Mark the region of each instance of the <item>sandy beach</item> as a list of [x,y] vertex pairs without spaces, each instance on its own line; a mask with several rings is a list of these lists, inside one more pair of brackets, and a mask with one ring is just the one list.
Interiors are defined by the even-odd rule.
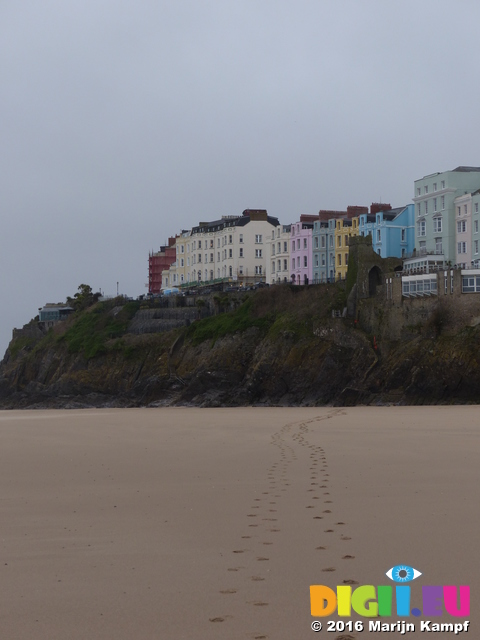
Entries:
[[[309,590],[311,585],[394,585],[384,573],[402,563],[424,574],[410,584],[415,607],[423,585],[469,585],[471,590],[470,638],[480,637],[477,599],[480,587],[478,560],[480,449],[478,407],[443,407],[167,409],[0,412],[0,550],[1,592],[0,637],[10,640],[146,640],[217,639],[298,640],[302,638],[401,638],[400,631],[369,632],[367,618],[328,616],[320,633],[312,631]],[[364,621],[365,631],[327,631],[327,620]],[[417,627],[408,638],[426,638],[419,625],[424,616],[403,618]],[[464,622],[445,613],[434,622]],[[435,637],[454,637],[454,633],[440,632]],[[395,609],[388,623],[399,621]]]

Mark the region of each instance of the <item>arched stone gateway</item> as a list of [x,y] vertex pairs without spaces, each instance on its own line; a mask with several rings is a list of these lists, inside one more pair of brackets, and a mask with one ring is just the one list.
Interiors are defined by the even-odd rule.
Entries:
[[376,294],[376,287],[382,284],[382,272],[378,266],[373,266],[370,270],[368,275],[369,297],[374,297]]

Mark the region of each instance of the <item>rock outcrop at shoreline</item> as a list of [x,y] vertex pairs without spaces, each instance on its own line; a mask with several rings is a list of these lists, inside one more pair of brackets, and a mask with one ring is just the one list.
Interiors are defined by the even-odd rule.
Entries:
[[121,307],[99,303],[59,324],[45,335],[32,332],[12,340],[0,366],[0,408],[28,408],[122,407],[182,405],[205,406],[282,405],[304,406],[313,405],[477,403],[480,398],[480,369],[478,365],[480,330],[476,327],[441,327],[434,317],[403,332],[401,339],[390,340],[385,332],[367,333],[355,319],[332,317],[332,310],[341,309],[347,303],[344,285],[340,284],[297,288],[281,286],[259,291],[247,299],[231,296],[229,305],[235,310],[193,322],[189,326],[162,333],[137,335],[129,329],[138,321],[138,304],[130,303]]

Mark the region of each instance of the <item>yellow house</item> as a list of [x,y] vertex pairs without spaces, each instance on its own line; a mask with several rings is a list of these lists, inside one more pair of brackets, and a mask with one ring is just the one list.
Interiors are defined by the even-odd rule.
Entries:
[[346,277],[348,266],[349,244],[349,239],[350,237],[359,235],[359,217],[355,217],[350,219],[345,218],[336,220],[335,235],[334,234],[335,250],[335,260],[336,264],[335,275],[338,280],[347,278]]

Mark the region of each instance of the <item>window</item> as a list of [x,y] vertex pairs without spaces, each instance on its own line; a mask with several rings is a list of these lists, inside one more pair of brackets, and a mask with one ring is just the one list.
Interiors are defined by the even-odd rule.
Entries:
[[255,274],[258,275],[262,275],[262,265],[259,265],[255,267]]
[[297,239],[297,249],[300,250],[300,239]]
[[232,244],[233,240],[233,236],[231,235],[229,235],[229,241],[228,239],[229,244]]
[[243,266],[239,266],[238,270],[239,274],[239,275],[243,275]]
[[204,257],[204,262],[207,263],[208,263],[208,254],[205,254]]
[[220,252],[217,252],[217,261],[220,261]]
[[317,249],[319,248],[318,236],[315,236],[314,241],[314,248]]
[[239,257],[244,257],[243,250],[243,248],[240,248],[239,251]]
[[258,258],[262,258],[262,249],[256,249],[255,252],[255,257]]
[[444,189],[445,187],[445,181],[441,181],[441,189]]
[[292,252],[295,252],[295,242],[293,239],[292,244]]
[[212,253],[210,253],[210,262],[214,262],[214,254]]
[[280,271],[281,269],[281,260],[278,260],[277,263],[277,270]]
[[300,258],[298,255],[297,260],[297,268],[300,268]]
[[442,254],[443,252],[442,238],[435,238],[435,250],[436,254]]
[[240,234],[239,237],[239,243],[243,243],[243,234]]
[[233,256],[233,249],[229,249],[229,258],[232,258]]
[[304,238],[303,248],[306,249],[307,249],[307,238]]
[[283,251],[286,252],[288,251],[287,245],[287,241],[284,241],[284,247]]
[[474,208],[475,213],[478,213],[479,211],[479,203],[475,203]]
[[428,200],[426,200],[425,203],[425,214],[428,214]]
[[334,239],[333,236],[329,236],[329,244],[330,248],[333,248],[334,244],[333,246]]
[[434,218],[433,219],[433,227],[434,233],[441,233],[442,231],[442,217],[436,217]]
[[433,209],[435,213],[437,210],[437,198],[434,198],[433,201]]
[[[212,239],[210,239],[210,248],[213,248],[214,246],[214,240]],[[213,280],[213,277],[212,278]]]
[[427,194],[428,194],[428,185],[424,186],[424,193]]
[[421,194],[421,189],[419,186],[417,189],[417,196],[420,196]]
[[[221,244],[220,238],[218,238],[217,241],[217,247],[218,249],[221,245],[220,242]],[[242,240],[239,241],[242,242]]]
[[417,205],[417,216],[420,216],[421,214],[421,206],[419,202]]
[[478,220],[475,220],[474,223],[474,233],[478,233],[479,225],[479,224]]
[[460,242],[458,243],[457,244],[457,253],[460,254],[465,254],[466,252],[466,242]]
[[445,208],[445,196],[441,196],[441,209],[444,210]]
[[285,272],[288,268],[288,264],[287,259],[284,259],[283,264],[283,269]]
[[340,254],[338,254],[338,265],[341,266],[342,264],[342,255]]
[[322,235],[321,238],[321,247],[324,248],[325,248],[325,235]]
[[308,265],[307,260],[307,256],[304,256],[304,268],[307,268]]
[[272,261],[271,266],[272,273],[273,272],[275,272],[275,261]]
[[326,263],[325,254],[322,254],[321,257],[321,265],[324,266],[325,266]]
[[417,223],[417,235],[420,236],[425,236],[426,234],[426,225],[425,221],[421,221]]
[[466,231],[466,220],[462,220],[457,222],[457,232],[460,233],[465,233]]
[[433,190],[434,192],[437,191],[437,183],[433,183]]
[[405,242],[406,240],[406,229],[402,229],[401,232],[401,242]]
[[315,258],[315,267],[318,267],[319,265],[318,253],[317,255],[316,253]]
[[461,208],[459,205],[457,208],[458,215],[460,216],[461,214]]
[[292,270],[296,269],[295,268],[295,258],[292,258]]
[[198,242],[198,248],[200,249],[202,246],[202,242],[200,239]]
[[180,252],[183,254],[185,251],[185,247],[186,246],[182,245],[180,247]]
[[255,234],[255,243],[257,244],[261,244],[262,242],[262,236],[261,234],[257,234],[256,236]]
[[338,247],[341,247],[342,245],[342,238],[343,237],[339,236],[337,238],[337,243]]
[[187,257],[187,266],[190,266],[190,257]]
[[233,270],[232,266],[229,266],[229,276],[231,277],[233,274]]
[[202,262],[202,258],[201,254],[198,254],[198,263],[201,263]]
[[281,253],[281,244],[279,241],[277,244],[277,253]]
[[464,214],[467,215],[468,209],[468,207],[465,203],[464,208]]
[[462,293],[476,292],[480,291],[480,278],[473,276],[462,276]]
[[377,242],[380,242],[381,240],[381,230],[377,230]]
[[480,241],[476,240],[474,242],[474,253],[477,254],[479,253],[479,242]]

